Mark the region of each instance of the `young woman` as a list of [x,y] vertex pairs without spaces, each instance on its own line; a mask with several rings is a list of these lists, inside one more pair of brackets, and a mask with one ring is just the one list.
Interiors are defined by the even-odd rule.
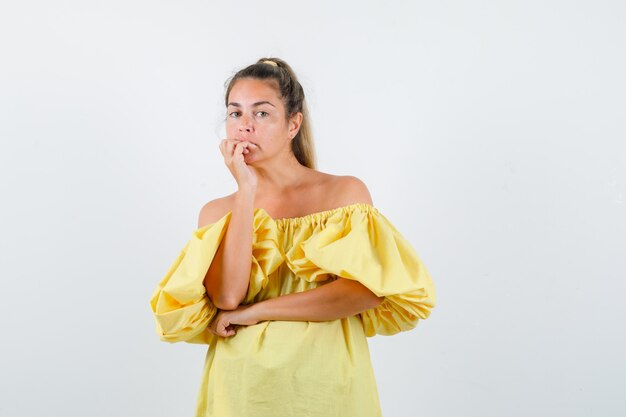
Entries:
[[152,295],[150,302],[161,341],[208,344],[208,349],[196,409],[196,417],[369,417],[382,416],[366,337],[378,334],[389,335],[414,328],[420,319],[427,319],[435,303],[435,289],[429,274],[413,248],[380,211],[374,207],[367,186],[355,176],[337,176],[317,171],[304,92],[290,66],[279,58],[263,58],[233,75],[228,84],[225,97],[227,137],[218,146],[237,184],[237,192],[208,202],[200,211],[198,226]]

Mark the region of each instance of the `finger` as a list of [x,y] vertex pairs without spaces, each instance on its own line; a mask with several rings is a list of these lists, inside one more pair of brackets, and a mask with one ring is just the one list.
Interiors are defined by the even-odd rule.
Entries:
[[221,332],[219,331],[220,325],[220,321],[218,317],[211,322],[209,329],[214,335],[221,336]]
[[245,141],[244,143],[246,144],[245,153],[248,153],[252,151],[250,150],[258,149],[258,145],[255,144],[251,142]]
[[243,151],[245,146],[246,146],[243,142],[239,142],[235,147],[232,156],[233,158],[239,155],[243,155]]
[[224,139],[220,142],[219,147],[220,151],[225,158],[228,154],[227,149],[227,139]]
[[208,327],[208,329],[212,334],[217,335],[216,327],[216,320],[213,320]]
[[222,322],[221,320],[218,328],[221,336],[229,336],[231,332],[230,328],[229,330],[230,322],[227,320],[223,320]]
[[230,325],[232,326],[229,326],[225,329],[226,333],[227,336],[231,336],[235,334],[236,334],[236,326]]
[[225,139],[225,148],[227,152],[228,155],[232,155],[234,149],[237,143],[237,141],[233,139]]
[[231,141],[233,140],[226,139],[227,142],[225,146],[225,151],[224,155],[226,163],[229,165],[231,164],[233,160],[236,155],[236,144]]

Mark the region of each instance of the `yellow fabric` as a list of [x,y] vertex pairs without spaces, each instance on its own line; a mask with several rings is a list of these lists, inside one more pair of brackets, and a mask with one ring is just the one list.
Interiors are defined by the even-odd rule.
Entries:
[[376,334],[391,335],[414,328],[420,319],[427,319],[435,305],[435,289],[429,273],[410,244],[378,209],[367,203],[356,203],[333,209],[293,218],[273,219],[261,208],[254,208],[251,281],[243,304],[250,304],[286,294],[310,290],[340,277],[359,281],[377,295],[386,297],[379,306],[350,317],[324,322],[304,321],[266,321],[250,326],[238,327],[236,335],[227,338],[214,336],[205,328],[218,311],[206,295],[203,280],[227,229],[232,213],[228,213],[216,222],[195,230],[151,296],[150,305],[156,321],[157,332],[162,341],[207,344],[208,348],[196,408],[196,417],[300,416],[315,417],[373,417],[381,415],[376,385],[366,338]]

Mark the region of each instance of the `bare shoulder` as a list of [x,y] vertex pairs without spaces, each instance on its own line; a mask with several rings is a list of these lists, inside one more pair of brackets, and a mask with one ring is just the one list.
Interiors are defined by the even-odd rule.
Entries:
[[198,223],[198,228],[200,228],[213,223],[220,219],[231,210],[233,194],[212,200],[203,205],[199,212]]
[[355,176],[345,175],[347,176],[336,176],[333,182],[333,194],[338,199],[335,203],[336,206],[343,206],[358,203],[366,203],[372,205],[373,203],[371,195],[367,186],[361,179]]

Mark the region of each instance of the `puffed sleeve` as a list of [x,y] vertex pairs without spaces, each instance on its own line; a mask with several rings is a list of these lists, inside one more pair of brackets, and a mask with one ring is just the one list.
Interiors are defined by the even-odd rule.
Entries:
[[231,216],[230,212],[214,223],[194,231],[190,239],[184,246],[165,275],[158,284],[150,299],[150,306],[155,318],[157,332],[162,341],[173,342],[184,341],[190,343],[196,343],[209,344],[213,335],[206,329],[209,322],[215,315],[217,310],[208,297],[204,285],[204,279],[225,233]]
[[[185,341],[189,343],[210,344],[214,335],[207,330],[208,325],[217,312],[216,308],[208,297],[204,283],[204,278],[225,235],[233,212],[229,212],[219,220],[194,231],[192,235],[155,289],[150,300],[150,306],[155,318],[157,332],[162,341],[173,342]],[[259,210],[255,210],[254,214],[250,281],[243,304],[253,303],[255,297],[267,284],[271,273],[275,271],[283,261],[282,253],[279,249],[276,227]]]
[[[301,265],[304,279],[315,280],[327,274],[358,281],[378,296],[385,296],[383,302],[375,308],[360,312],[366,336],[370,337],[376,334],[390,335],[415,328],[420,319],[427,319],[435,305],[435,287],[427,269],[411,245],[384,215],[371,205],[361,204],[352,206],[353,209],[334,217],[329,218],[325,228],[314,234],[302,243],[301,252],[304,258],[291,263]],[[313,270],[310,265],[314,265],[319,269]]]

